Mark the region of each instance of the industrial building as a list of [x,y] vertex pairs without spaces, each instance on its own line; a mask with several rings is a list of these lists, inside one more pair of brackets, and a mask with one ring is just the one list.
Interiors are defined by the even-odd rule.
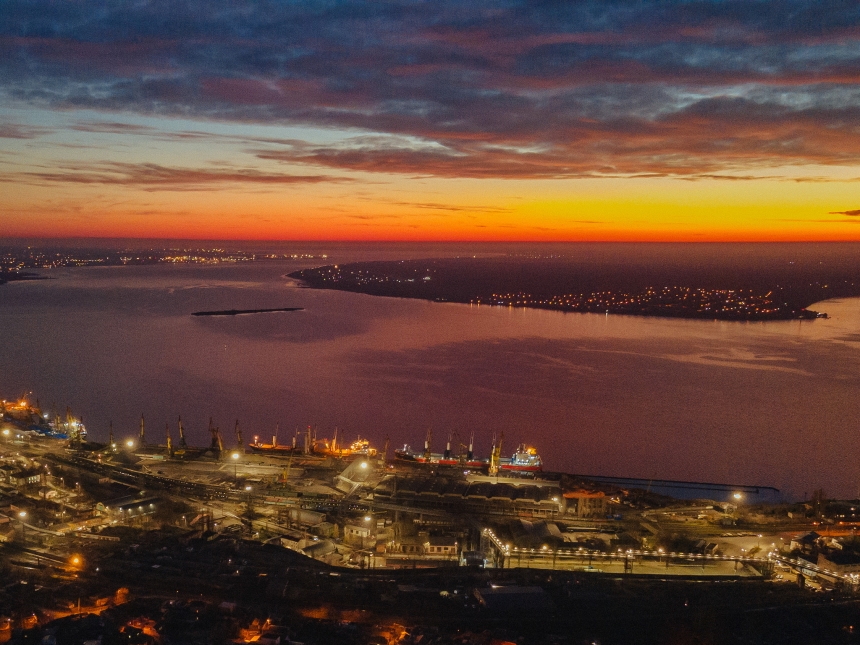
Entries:
[[495,514],[534,517],[558,517],[566,512],[565,499],[557,483],[552,482],[540,485],[531,480],[477,481],[439,475],[392,475],[382,480],[372,491],[373,500],[389,502],[419,508],[430,508],[462,513]]

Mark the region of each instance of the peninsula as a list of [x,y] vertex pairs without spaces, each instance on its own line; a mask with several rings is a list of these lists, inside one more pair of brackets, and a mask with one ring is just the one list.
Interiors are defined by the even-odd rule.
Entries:
[[471,258],[383,261],[322,266],[288,274],[311,288],[343,290],[373,295],[481,305],[539,308],[570,312],[745,321],[810,319],[826,317],[826,313],[806,309],[810,304],[830,298],[860,295],[860,284],[850,272],[827,276],[804,272],[786,276],[778,271],[757,271],[742,275],[713,269],[707,270],[648,268],[617,265],[605,267],[586,266],[570,262],[515,258]]

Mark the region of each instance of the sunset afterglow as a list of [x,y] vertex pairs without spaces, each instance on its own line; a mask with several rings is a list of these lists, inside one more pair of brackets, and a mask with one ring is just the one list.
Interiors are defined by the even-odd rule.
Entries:
[[562,3],[556,6],[485,3],[274,4],[213,2],[119,4],[7,2],[0,27],[1,236],[334,240],[733,241],[860,240],[858,81],[860,77],[860,14],[854,5],[833,3]]

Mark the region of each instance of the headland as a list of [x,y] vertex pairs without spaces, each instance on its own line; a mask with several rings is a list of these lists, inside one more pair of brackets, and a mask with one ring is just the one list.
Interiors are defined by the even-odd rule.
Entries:
[[832,280],[810,280],[808,273],[788,280],[777,274],[754,272],[745,275],[729,274],[715,270],[709,271],[627,267],[618,264],[605,267],[531,258],[448,258],[444,259],[367,262],[323,266],[294,272],[288,275],[312,288],[342,290],[373,295],[478,305],[537,308],[569,312],[741,321],[792,320],[826,317],[826,313],[806,309],[810,304],[831,297],[860,295],[860,285],[850,273]]

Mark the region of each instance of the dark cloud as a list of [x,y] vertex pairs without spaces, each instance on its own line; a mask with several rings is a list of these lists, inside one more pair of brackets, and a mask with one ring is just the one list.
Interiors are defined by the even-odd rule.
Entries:
[[634,118],[597,121],[587,118],[570,118],[560,125],[548,109],[544,119],[536,118],[534,124],[511,123],[511,127],[491,138],[485,133],[431,131],[416,120],[415,133],[440,145],[428,146],[401,146],[348,142],[330,146],[284,145],[256,151],[258,158],[369,172],[393,172],[418,176],[530,178],[641,176],[670,176],[695,179],[751,180],[763,176],[748,172],[788,165],[854,163],[860,159],[860,134],[854,126],[860,114],[854,107],[837,110],[771,108],[743,99],[706,99],[656,119]]
[[27,126],[13,123],[0,123],[0,138],[13,139],[32,139],[51,132],[51,130],[47,128]]
[[119,122],[95,122],[93,123],[80,123],[70,126],[70,129],[77,131],[91,133],[124,134],[156,134],[160,131],[152,127]]
[[433,202],[392,202],[396,205],[403,206],[424,210],[455,212],[495,213],[512,212],[512,209],[503,207],[479,206],[465,206],[448,204]]
[[[745,176],[764,167],[805,164],[856,164],[860,159],[860,133],[856,129],[860,79],[860,5],[832,0],[779,2],[548,2],[523,4],[490,2],[288,3],[238,1],[176,2],[167,0],[95,7],[82,3],[8,1],[0,31],[0,96],[16,104],[175,116],[252,123],[275,123],[353,129],[417,138],[427,146],[394,146],[385,141],[311,148],[270,141],[259,157],[356,170],[454,177],[566,177],[653,174],[695,178],[728,173]],[[78,125],[79,131],[155,135],[135,125]],[[177,139],[212,135],[187,132],[157,135]]]
[[854,209],[856,210],[838,211],[833,211],[828,214],[843,215],[853,217],[860,217],[860,209]]
[[204,190],[218,183],[230,183],[268,185],[278,185],[345,182],[350,180],[324,175],[294,175],[274,173],[266,173],[251,169],[203,169],[167,167],[155,164],[99,163],[60,168],[54,171],[34,172],[22,172],[0,176],[0,181],[17,181],[40,184],[51,183],[96,184],[129,186],[152,190]]
[[394,214],[371,215],[359,214],[348,214],[344,217],[351,219],[366,221],[384,220],[401,219],[402,216]]

